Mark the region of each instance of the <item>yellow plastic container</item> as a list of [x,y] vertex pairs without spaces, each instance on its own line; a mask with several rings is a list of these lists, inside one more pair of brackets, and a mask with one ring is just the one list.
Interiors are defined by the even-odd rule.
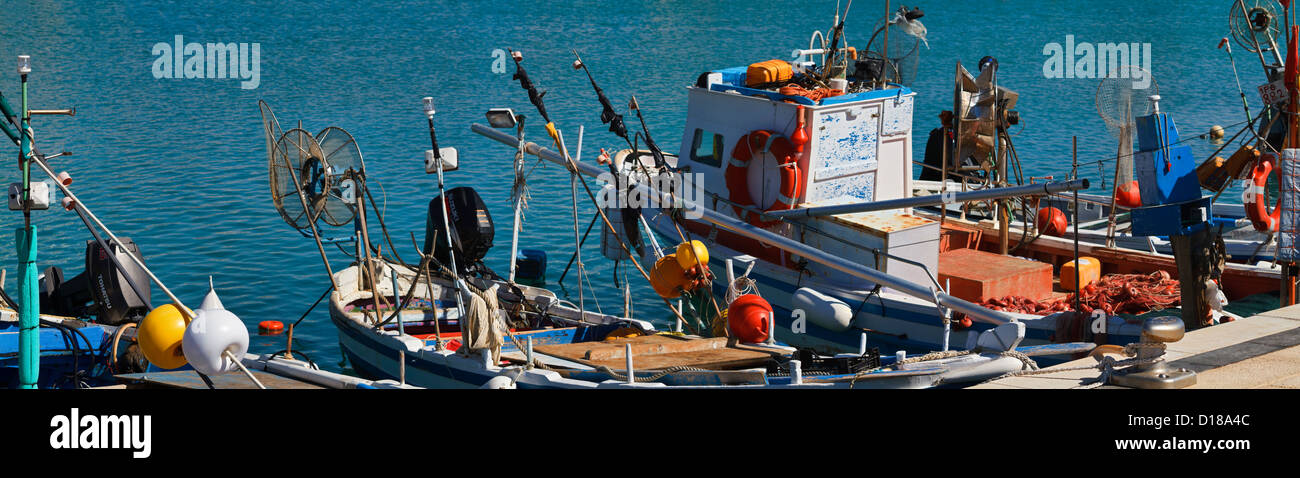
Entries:
[[[1080,268],[1078,266],[1079,274],[1078,279],[1085,287],[1090,284],[1099,280],[1101,275],[1101,267],[1098,259],[1090,257],[1079,257]],[[1060,278],[1060,284],[1063,289],[1072,291],[1076,290],[1075,281],[1075,274],[1076,266],[1074,260],[1066,263],[1061,267]]]
[[756,86],[777,83],[781,83],[789,81],[793,74],[792,67],[790,63],[783,60],[774,59],[766,61],[755,63],[748,66],[746,77],[746,86]]

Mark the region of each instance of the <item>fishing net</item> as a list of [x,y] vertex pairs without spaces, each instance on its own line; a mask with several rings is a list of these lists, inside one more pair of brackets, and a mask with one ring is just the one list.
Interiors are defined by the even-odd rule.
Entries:
[[[1133,102],[1143,100],[1149,95],[1158,94],[1158,89],[1148,71],[1132,65],[1123,65],[1109,72],[1099,84],[1096,96],[1096,105],[1098,113],[1105,123],[1108,132],[1118,140],[1116,185],[1126,184],[1133,180],[1133,147],[1135,127]],[[1145,83],[1149,79],[1152,86],[1145,89],[1138,89],[1136,85]]]
[[351,187],[353,199],[362,199],[355,196],[361,194],[350,180],[340,178],[350,171],[364,174],[364,163],[359,147],[353,137],[341,128],[332,126],[324,129],[316,137],[322,152],[324,161],[329,167],[328,173],[331,177],[331,185],[321,213],[322,220],[333,226],[342,226],[351,221],[354,215],[354,208],[348,203],[350,199],[344,197],[346,187]]
[[[283,134],[271,150],[270,167],[270,185],[275,206],[285,220],[292,226],[299,229],[307,229],[316,218],[324,204],[328,187],[321,149],[309,132],[297,127]],[[299,188],[303,192],[311,214],[303,206]]]

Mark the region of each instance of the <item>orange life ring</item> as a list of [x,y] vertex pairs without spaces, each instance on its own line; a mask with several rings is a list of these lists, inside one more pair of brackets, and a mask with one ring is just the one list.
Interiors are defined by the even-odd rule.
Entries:
[[1266,188],[1267,179],[1274,169],[1274,155],[1263,155],[1252,170],[1253,186],[1247,189],[1243,202],[1247,202],[1246,211],[1247,216],[1256,230],[1262,232],[1270,232],[1277,231],[1280,223],[1281,199],[1280,194],[1277,202],[1272,211],[1268,211]]
[[766,211],[787,210],[793,208],[802,194],[802,185],[798,163],[798,153],[796,147],[785,135],[769,130],[755,130],[740,138],[732,152],[725,174],[725,178],[729,196],[738,217],[747,218],[749,223],[758,227],[768,227],[779,224],[780,220],[763,220],[760,215],[751,213],[743,208],[757,206],[749,192],[748,185],[748,170],[755,153],[771,152],[777,159],[781,178],[781,185],[778,197]]

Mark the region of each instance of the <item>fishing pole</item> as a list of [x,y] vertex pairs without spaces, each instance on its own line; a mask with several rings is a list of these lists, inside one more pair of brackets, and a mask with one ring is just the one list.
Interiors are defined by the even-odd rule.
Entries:
[[[529,93],[530,101],[536,107],[546,123],[547,131],[555,141],[560,156],[565,165],[573,175],[578,176],[579,170],[577,163],[569,155],[542,102],[543,93],[539,93],[521,66],[522,53],[510,50],[517,67],[516,73],[513,78],[519,81],[522,88]],[[615,238],[621,248],[630,258],[633,264],[648,282],[652,282],[649,274],[640,263],[622,238],[616,236]],[[695,333],[694,328],[689,324],[678,310],[665,298],[661,296],[666,306],[674,313],[675,317]],[[606,227],[612,230],[616,230],[602,208],[597,207],[596,211]],[[593,204],[600,204],[584,179],[577,177]],[[585,311],[582,316],[585,321]]]
[[[575,59],[573,65],[575,69],[582,69],[586,74],[602,106],[601,121],[609,125],[609,131],[625,140],[628,146],[635,152],[635,147],[627,135],[628,131],[622,115],[618,114],[610,101],[595,81],[588,67],[581,59],[576,49],[572,49]],[[620,208],[621,210],[626,233],[630,242],[636,249],[638,254],[644,254],[644,243],[634,223],[640,213],[639,209]],[[607,166],[612,176],[615,188],[620,191],[624,189],[627,184],[619,184],[619,171],[613,161],[608,161]],[[643,173],[646,168],[637,160],[636,165],[641,166]],[[631,227],[627,227],[629,223],[633,223]],[[613,233],[620,234],[619,230]]]
[[629,147],[633,146],[631,141],[628,136],[628,131],[622,115],[618,114],[610,101],[605,95],[603,91],[597,84],[587,66],[581,59],[576,49],[572,50],[576,58],[573,65],[575,69],[582,69],[588,77],[591,85],[595,92],[602,107],[601,119],[602,123],[609,125],[609,131],[613,133],[626,141]]
[[849,0],[842,15],[839,15],[837,10],[838,22],[833,29],[832,38],[826,59],[831,65],[823,65],[824,71],[823,79],[828,81],[833,70],[832,65],[836,62],[835,57],[837,54],[839,42],[843,35],[843,31],[848,12],[852,4],[852,0]]
[[1240,81],[1233,57],[1230,43],[1228,37],[1223,37],[1219,43],[1218,48],[1222,49],[1225,47],[1230,60],[1230,64],[1234,74],[1234,78],[1239,92],[1246,115],[1247,122],[1252,122],[1251,113],[1247,103],[1247,99],[1241,86]]
[[558,133],[554,124],[550,118],[544,104],[543,98],[547,91],[539,91],[532,82],[522,66],[522,52],[515,51],[511,49],[509,51],[516,66],[516,72],[513,76],[513,79],[518,80],[522,89],[528,92],[530,102],[533,104],[543,118],[548,135],[554,140],[558,148],[567,156],[567,151],[564,150],[559,138]]
[[629,109],[636,112],[637,116],[642,127],[642,132],[638,133],[645,139],[646,145],[650,150],[655,163],[656,167],[660,169],[667,169],[667,164],[664,154],[651,137],[645,120],[642,112],[639,107],[639,103],[634,94],[629,103]]

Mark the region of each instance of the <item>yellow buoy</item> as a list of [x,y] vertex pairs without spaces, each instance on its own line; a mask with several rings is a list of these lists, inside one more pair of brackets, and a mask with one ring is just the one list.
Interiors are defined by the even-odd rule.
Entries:
[[687,270],[698,265],[707,266],[709,259],[708,251],[704,244],[700,241],[696,240],[680,243],[675,254],[677,262],[683,269]]
[[148,361],[159,368],[168,369],[174,369],[185,365],[187,361],[181,349],[182,340],[187,326],[181,311],[171,304],[167,304],[156,308],[148,313],[138,326],[137,338],[142,352]]

